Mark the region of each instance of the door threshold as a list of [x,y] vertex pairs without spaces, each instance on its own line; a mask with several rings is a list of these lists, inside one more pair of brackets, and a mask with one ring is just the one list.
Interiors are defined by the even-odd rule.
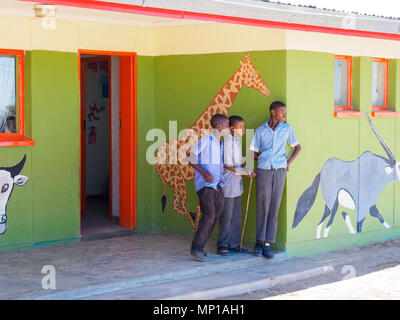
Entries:
[[136,232],[133,228],[128,230],[113,231],[107,232],[101,232],[86,234],[82,234],[79,239],[82,241],[100,240],[107,239],[122,237],[131,236],[135,234]]

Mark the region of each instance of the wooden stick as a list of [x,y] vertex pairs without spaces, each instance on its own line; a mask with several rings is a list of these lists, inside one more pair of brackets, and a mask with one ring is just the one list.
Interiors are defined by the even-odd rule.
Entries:
[[249,206],[249,202],[250,198],[251,190],[253,180],[253,176],[250,181],[249,190],[248,194],[246,210],[244,223],[243,225],[241,237],[240,246],[240,253],[242,249],[242,245],[244,233],[247,219],[248,210]]

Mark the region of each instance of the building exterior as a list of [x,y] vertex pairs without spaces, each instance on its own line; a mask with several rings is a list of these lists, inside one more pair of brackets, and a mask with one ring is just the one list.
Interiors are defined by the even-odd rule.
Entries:
[[[279,218],[277,248],[285,250],[288,256],[300,256],[352,246],[357,246],[400,236],[400,218],[399,181],[400,168],[388,156],[399,157],[400,127],[398,116],[400,104],[400,38],[398,20],[252,1],[204,1],[201,8],[195,1],[94,1],[45,1],[49,6],[38,6],[36,1],[4,0],[0,5],[0,96],[4,128],[0,136],[0,180],[3,184],[0,251],[62,241],[77,241],[82,233],[80,220],[85,213],[86,198],[102,167],[103,176],[97,186],[110,196],[110,217],[119,217],[120,226],[140,232],[159,231],[192,235],[197,203],[193,180],[186,181],[175,167],[157,171],[157,162],[148,161],[157,151],[156,127],[165,132],[167,142],[177,137],[175,132],[207,122],[212,112],[222,111],[243,116],[247,129],[255,129],[268,119],[268,107],[273,100],[282,100],[288,105],[287,120],[294,129],[303,149],[288,173]],[[251,246],[255,239],[255,191],[253,187],[244,241]],[[319,190],[309,211],[294,228],[295,209],[307,211],[311,205],[318,183],[302,205],[299,199],[313,183],[315,177],[320,177]],[[244,65],[255,69],[258,78],[251,84],[241,83]],[[242,208],[246,208],[249,181],[245,179]],[[361,156],[366,151],[379,156],[365,162]],[[94,144],[108,140],[107,146],[94,152]],[[332,158],[347,161],[331,169]],[[365,114],[369,116],[377,133],[385,143],[380,143]],[[320,223],[323,213],[333,213]],[[250,143],[249,138],[243,147],[244,155]],[[333,205],[327,200],[333,192]],[[92,151],[92,163],[86,161]],[[335,220],[330,221],[337,206]],[[92,83],[99,85],[90,92]]]

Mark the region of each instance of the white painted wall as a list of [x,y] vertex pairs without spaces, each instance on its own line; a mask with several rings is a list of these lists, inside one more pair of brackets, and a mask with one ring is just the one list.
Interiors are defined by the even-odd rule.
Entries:
[[[103,72],[95,72],[88,69],[86,63],[86,178],[87,196],[96,195],[102,195],[107,194],[108,190],[109,176],[109,107],[101,97],[101,92],[100,83],[101,79],[109,75]],[[94,142],[91,137],[91,128],[95,128],[95,132],[96,138]],[[90,110],[90,106],[94,106],[95,102],[99,112],[94,112]],[[98,120],[90,116],[91,111]]]
[[119,106],[119,57],[114,55],[111,59],[111,86],[112,94],[111,92],[112,110],[112,168],[113,174],[112,181],[113,179],[112,186],[113,206],[112,210],[113,212],[113,216],[119,216],[119,192],[120,188],[119,181],[119,131],[120,127]]

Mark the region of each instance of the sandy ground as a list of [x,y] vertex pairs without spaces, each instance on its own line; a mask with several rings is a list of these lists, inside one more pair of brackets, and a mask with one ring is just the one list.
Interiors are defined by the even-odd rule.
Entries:
[[272,299],[287,300],[294,300],[298,299],[305,300],[346,300],[369,299],[379,300],[380,299],[400,299],[400,239],[382,242],[359,248],[352,248],[326,254],[319,255],[301,259],[318,259],[323,261],[330,262],[335,270],[324,275],[306,279],[301,281],[288,283],[264,290],[257,291],[235,296],[226,297],[223,299],[246,300]]

